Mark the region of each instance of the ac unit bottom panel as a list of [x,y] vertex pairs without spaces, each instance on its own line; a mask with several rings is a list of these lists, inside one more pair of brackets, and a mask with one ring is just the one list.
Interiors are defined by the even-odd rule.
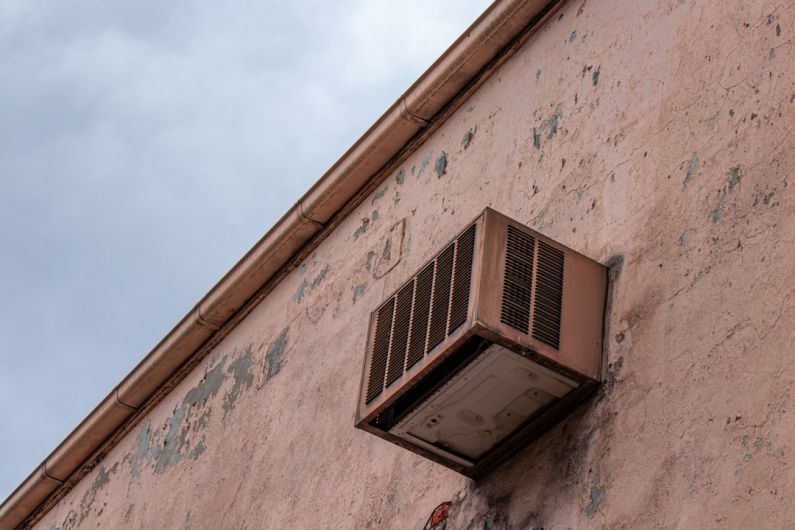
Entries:
[[578,387],[577,383],[497,344],[492,344],[388,431],[394,435],[459,464],[469,467],[496,445],[515,431],[532,416]]

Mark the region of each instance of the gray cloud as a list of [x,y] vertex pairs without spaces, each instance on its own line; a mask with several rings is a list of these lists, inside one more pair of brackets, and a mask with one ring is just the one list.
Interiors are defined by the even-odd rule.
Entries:
[[71,2],[4,0],[0,5],[0,253],[0,493],[3,499],[226,271],[462,31],[488,5],[484,0],[293,2],[256,2],[75,0]]

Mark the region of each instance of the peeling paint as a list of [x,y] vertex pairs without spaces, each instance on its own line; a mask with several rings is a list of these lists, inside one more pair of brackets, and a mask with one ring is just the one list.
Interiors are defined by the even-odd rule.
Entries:
[[477,130],[477,126],[473,129],[466,131],[462,138],[461,145],[465,151],[469,147],[474,137]]
[[601,482],[601,476],[598,470],[592,480],[590,494],[590,501],[584,511],[587,517],[591,517],[598,511],[599,507],[603,504],[605,496],[605,489]]
[[293,300],[297,302],[301,301],[304,295],[304,293],[309,284],[307,280],[305,279],[299,286],[295,293],[293,295]]
[[568,39],[569,44],[570,43],[572,43],[576,40],[577,36],[577,31],[575,30],[573,31],[572,31]]
[[698,168],[699,162],[699,155],[696,153],[694,153],[689,164],[684,181],[683,182],[683,187],[686,187],[687,185],[692,179],[694,175]]
[[688,241],[689,237],[689,231],[690,230],[686,229],[681,234],[678,240],[679,245],[682,246],[686,245]]
[[287,343],[289,328],[288,326],[281,333],[269,346],[265,355],[266,373],[266,380],[269,380],[273,377],[278,374],[281,368],[282,359]]
[[354,305],[360,297],[364,295],[367,287],[367,282],[360,284],[353,287],[353,297],[352,302]]
[[432,157],[432,152],[429,152],[422,160],[418,171],[416,177],[417,178],[421,177],[425,170],[429,164]]
[[366,232],[368,227],[370,223],[370,218],[364,217],[361,221],[361,225],[357,228],[353,235],[354,239],[357,239]]
[[541,147],[541,134],[534,126],[533,131],[533,144],[536,149],[540,149]]
[[594,70],[594,71],[592,75],[592,82],[593,86],[597,86],[598,83],[600,78],[601,69],[601,65]]
[[320,285],[324,280],[330,270],[330,265],[326,264],[323,268],[318,274],[311,282],[310,287],[313,289]]
[[729,187],[729,191],[733,190],[733,189],[738,183],[739,185],[742,175],[739,167],[735,167],[730,170]]
[[557,134],[559,121],[563,116],[562,110],[558,106],[554,113],[546,123],[548,129],[547,138],[548,140],[553,138]]
[[371,218],[373,222],[378,220],[380,216],[380,214],[378,210],[374,210],[371,215]]
[[375,259],[376,254],[374,251],[370,251],[367,253],[366,262],[366,270],[368,271],[372,270],[373,263],[374,257]]
[[396,183],[397,185],[401,185],[404,183],[405,177],[405,173],[404,169],[401,168],[398,172],[395,177]]
[[437,178],[441,178],[447,171],[448,162],[446,154],[443,150],[437,159],[435,163],[435,167],[434,168],[437,175]]
[[[248,346],[243,354],[230,363],[227,369],[227,373],[231,374],[234,382],[232,387],[224,396],[223,403],[224,417],[235,408],[236,403],[242,392],[253,384],[254,380],[254,376],[251,370],[252,364],[252,355],[251,346]],[[204,450],[202,448],[198,454]]]

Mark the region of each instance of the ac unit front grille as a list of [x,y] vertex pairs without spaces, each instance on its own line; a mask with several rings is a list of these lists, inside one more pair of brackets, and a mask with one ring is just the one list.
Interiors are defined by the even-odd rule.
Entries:
[[414,308],[412,320],[407,362],[407,369],[412,367],[424,357],[426,344],[428,323],[429,320],[434,271],[434,261],[427,266],[416,276],[416,292]]
[[455,275],[453,282],[453,287],[448,334],[452,332],[465,323],[468,311],[470,296],[470,291],[475,239],[475,225],[473,225],[457,240],[456,249]]
[[467,320],[470,296],[476,225],[472,225],[377,310],[365,402],[369,403],[381,394],[384,388],[398,381],[405,372],[424,358],[425,354],[441,343]]
[[369,374],[366,401],[370,402],[383,391],[385,374],[390,342],[391,331],[395,301],[393,297],[378,310],[373,344],[371,365]]
[[501,312],[501,322],[524,333],[529,332],[532,294],[532,281],[535,238],[509,225],[507,229],[505,266]]
[[453,270],[455,245],[453,243],[441,253],[437,259],[430,327],[428,335],[428,352],[436,346],[443,341],[446,336],[452,274]]
[[534,311],[532,336],[537,339],[559,349],[564,269],[564,254],[565,253],[539,240],[537,263],[537,282],[534,300]]

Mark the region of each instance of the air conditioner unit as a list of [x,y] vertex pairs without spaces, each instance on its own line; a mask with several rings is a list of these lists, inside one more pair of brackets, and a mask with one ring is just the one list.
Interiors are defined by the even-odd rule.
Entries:
[[356,426],[473,478],[483,474],[551,427],[596,389],[601,376],[603,326],[607,281],[606,267],[489,208],[483,213],[371,314]]

